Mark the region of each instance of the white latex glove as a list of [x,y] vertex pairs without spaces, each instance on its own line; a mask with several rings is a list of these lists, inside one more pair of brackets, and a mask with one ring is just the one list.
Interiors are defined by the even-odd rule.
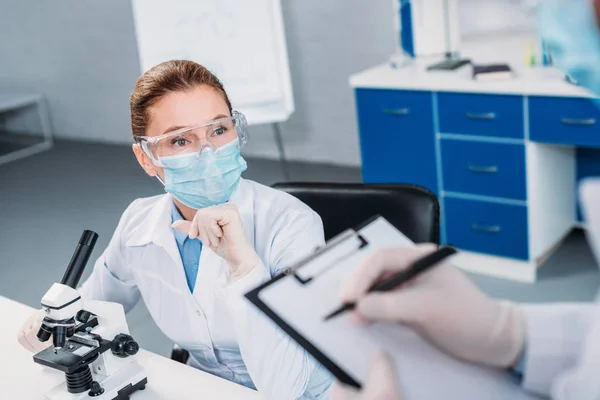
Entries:
[[358,302],[355,314],[359,319],[396,321],[410,326],[434,344],[451,355],[468,361],[496,367],[509,367],[517,364],[524,345],[525,331],[525,320],[521,309],[507,301],[495,301],[480,291],[463,273],[447,262],[433,268],[397,290],[385,293],[374,293],[365,295],[368,288],[375,282],[405,268],[412,262],[436,249],[435,245],[428,244],[410,248],[392,248],[379,251],[355,270],[343,285],[341,297],[343,301]]
[[246,237],[241,219],[237,207],[231,203],[199,209],[196,213],[192,222],[180,220],[173,223],[171,227],[187,234],[191,238],[198,238],[201,242],[226,260],[230,268],[230,279],[236,280],[245,275],[260,263],[260,259]]
[[331,393],[331,400],[402,400],[402,397],[397,386],[395,369],[389,357],[384,353],[377,353],[372,360],[368,376],[361,391],[357,392],[352,388],[346,388],[338,382],[335,383]]
[[18,334],[18,342],[25,348],[33,353],[37,353],[49,347],[52,343],[52,338],[45,342],[41,342],[37,337],[38,331],[46,314],[45,314],[44,310],[37,310],[26,320]]

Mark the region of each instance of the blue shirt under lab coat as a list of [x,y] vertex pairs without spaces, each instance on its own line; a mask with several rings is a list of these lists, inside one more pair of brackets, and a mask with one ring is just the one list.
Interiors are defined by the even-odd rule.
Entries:
[[[200,256],[202,248],[202,242],[198,239],[192,239],[185,233],[174,229],[174,234],[184,268],[186,279],[190,292],[193,292],[198,272]],[[172,222],[184,219],[183,218],[173,203],[172,208]]]

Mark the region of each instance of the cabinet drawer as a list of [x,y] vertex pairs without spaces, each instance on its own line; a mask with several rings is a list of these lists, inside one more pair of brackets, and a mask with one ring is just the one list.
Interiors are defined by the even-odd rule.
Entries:
[[378,89],[357,89],[356,94],[357,106],[361,122],[365,117],[371,122],[384,122],[388,126],[399,127],[416,126],[423,123],[431,127],[433,123],[432,100],[431,93],[424,91],[410,91]]
[[447,243],[464,250],[526,260],[528,256],[527,207],[521,206],[452,198],[444,197]]
[[521,96],[476,94],[442,93],[438,93],[439,127],[441,133],[467,134],[511,138],[524,138],[523,100]]
[[522,200],[526,200],[525,145],[518,144],[509,144],[443,139],[441,143],[443,186],[445,191],[458,192]]
[[529,97],[530,128],[530,140],[551,143],[586,146],[600,146],[600,111],[591,100],[579,98],[565,98]]
[[356,89],[356,96],[363,178],[364,183],[407,183],[419,185],[437,193],[437,175],[436,168],[432,97],[431,92],[369,89]]

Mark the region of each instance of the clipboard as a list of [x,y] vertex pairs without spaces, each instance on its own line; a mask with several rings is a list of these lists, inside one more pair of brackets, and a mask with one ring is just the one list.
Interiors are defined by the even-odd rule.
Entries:
[[373,352],[381,348],[391,354],[395,364],[402,392],[408,398],[417,398],[423,400],[445,398],[504,400],[508,398],[512,400],[540,399],[521,390],[516,377],[506,371],[482,367],[455,359],[440,351],[406,326],[388,322],[376,322],[364,327],[354,324],[346,316],[327,321],[322,318],[340,305],[339,292],[343,280],[371,254],[381,248],[416,245],[381,216],[376,216],[355,228],[347,230],[329,241],[326,245],[284,271],[284,272],[246,294],[247,299],[344,384],[359,388],[363,386]]

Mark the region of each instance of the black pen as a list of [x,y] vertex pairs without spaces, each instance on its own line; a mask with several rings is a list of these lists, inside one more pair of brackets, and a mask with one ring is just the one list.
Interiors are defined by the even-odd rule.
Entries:
[[[438,250],[423,257],[414,262],[406,269],[394,275],[387,280],[376,284],[371,287],[367,292],[383,292],[392,290],[414,278],[433,267],[439,264],[439,262],[451,255],[455,254],[458,251],[454,248],[449,246],[441,246]],[[344,303],[344,304],[324,318],[326,321],[355,308],[355,303]]]

